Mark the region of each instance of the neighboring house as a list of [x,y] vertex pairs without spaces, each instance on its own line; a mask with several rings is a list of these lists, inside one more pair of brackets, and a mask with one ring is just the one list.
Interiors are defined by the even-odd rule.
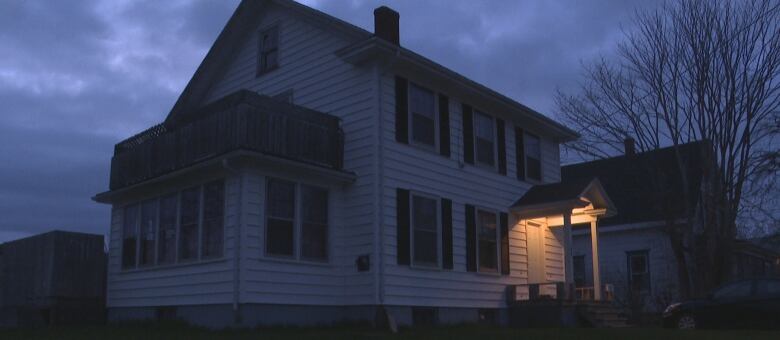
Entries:
[[596,218],[616,213],[598,180],[586,180],[562,195],[546,193],[561,180],[559,144],[578,138],[576,133],[533,110],[400,46],[398,14],[385,6],[375,10],[375,34],[366,31],[290,0],[242,1],[163,123],[117,144],[112,162],[110,190],[94,196],[95,201],[112,204],[108,276],[107,304],[110,320],[176,318],[207,326],[289,324],[305,325],[392,318],[398,323],[503,321],[510,302],[531,296],[559,294],[555,291],[539,292],[528,284],[559,282],[572,286],[571,223],[596,222]]
[[99,235],[60,231],[54,231],[0,244],[0,327],[7,326],[60,325],[67,324],[100,323],[104,321],[106,258],[104,237]]
[[735,245],[733,252],[731,275],[734,279],[739,279],[755,277],[765,277],[780,276],[780,234],[742,240],[738,240]]
[[[626,306],[652,312],[661,311],[671,302],[679,298],[678,266],[667,231],[667,220],[683,221],[685,203],[674,147],[669,147],[642,153],[634,153],[633,141],[629,139],[626,143],[626,154],[606,159],[569,165],[562,167],[562,183],[575,182],[583,178],[599,178],[620,214],[600,220],[599,239],[601,277],[602,283],[610,284],[614,290],[615,300]],[[705,164],[712,164],[707,161],[707,142],[695,142],[678,146],[679,153],[690,179],[691,205],[696,208],[704,179],[709,177]],[[593,287],[592,273],[589,269],[592,263],[590,229],[574,225],[574,261],[575,280],[578,287]],[[690,246],[690,240],[686,240],[686,246]],[[665,181],[661,186],[657,181]],[[688,265],[693,266],[689,258]]]

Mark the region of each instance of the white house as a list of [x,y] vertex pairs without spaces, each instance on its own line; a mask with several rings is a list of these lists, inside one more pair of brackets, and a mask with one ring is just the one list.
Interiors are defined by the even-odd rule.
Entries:
[[[559,282],[570,288],[574,282],[571,224],[588,222],[595,231],[598,216],[614,216],[614,208],[598,180],[585,181],[564,195],[543,195],[561,179],[559,144],[578,138],[576,133],[533,110],[401,46],[398,27],[399,14],[386,7],[376,8],[374,34],[290,0],[242,1],[164,122],[116,145],[112,165],[110,190],[93,197],[112,206],[107,298],[110,320],[174,317],[207,326],[290,324],[307,325],[391,317],[400,324],[431,321],[446,323],[504,319],[509,302],[534,296],[561,294]],[[522,200],[532,187],[543,194]]]

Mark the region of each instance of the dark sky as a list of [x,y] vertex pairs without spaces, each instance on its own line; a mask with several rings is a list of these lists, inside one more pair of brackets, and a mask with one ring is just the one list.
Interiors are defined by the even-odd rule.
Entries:
[[[90,197],[107,189],[113,144],[163,120],[238,2],[234,0],[171,1],[139,1],[117,0],[49,1],[27,0],[23,1],[0,1],[0,242],[55,229],[107,234],[110,207],[92,202]],[[604,0],[578,1],[477,1],[473,0],[451,1],[336,1],[310,0],[302,2],[371,31],[374,7],[385,4],[401,13],[401,44],[548,115],[554,116],[554,90],[574,91],[581,75],[580,64],[602,56],[609,58],[622,35],[621,27],[628,28],[635,6],[655,6],[644,1]]]

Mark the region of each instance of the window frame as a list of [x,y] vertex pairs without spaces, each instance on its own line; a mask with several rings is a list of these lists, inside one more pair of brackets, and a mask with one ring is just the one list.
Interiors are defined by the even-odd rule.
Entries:
[[[434,152],[439,152],[440,148],[440,121],[438,97],[439,93],[429,88],[408,80],[407,93],[407,131],[409,131],[408,140],[410,145]],[[432,94],[433,106],[433,137],[434,141],[433,145],[428,144],[415,140],[414,119],[414,113],[412,109],[412,88],[415,87],[428,91]]]
[[[227,214],[227,187],[224,179],[216,179],[218,180],[209,181],[201,184],[201,202],[199,244],[199,256],[198,260],[206,260],[222,258],[225,254],[226,222],[225,218]],[[204,249],[205,245],[203,241],[203,236],[205,232],[205,211],[206,185],[217,184],[221,186],[222,194],[222,199],[221,201],[222,205],[221,209],[222,215],[221,227],[222,231],[222,241],[221,250],[219,255],[204,255]],[[159,221],[158,223],[158,229],[159,227]]]
[[[180,188],[176,190],[157,195],[152,198],[141,200],[122,206],[122,227],[120,235],[122,242],[120,246],[120,268],[122,272],[148,270],[194,264],[201,262],[219,261],[225,258],[225,245],[227,234],[224,229],[227,225],[226,219],[227,215],[227,180],[223,178],[216,178],[199,184]],[[221,182],[223,193],[222,202],[223,206],[222,217],[223,228],[222,243],[223,250],[221,256],[202,257],[204,205],[204,186],[215,182]],[[192,189],[197,189],[198,193],[197,236],[197,243],[196,256],[182,260],[180,255],[182,200],[183,192]],[[175,197],[176,208],[175,227],[174,259],[170,262],[160,263],[160,232],[161,200],[170,197]],[[151,263],[141,265],[140,260],[141,240],[140,240],[142,208],[143,204],[150,201],[154,202],[156,213],[154,217],[156,223],[154,235],[154,253]],[[125,267],[123,262],[125,246],[124,244],[125,234],[124,228],[127,209],[132,207],[136,208],[136,217],[134,229],[136,233],[135,248],[135,258],[134,265]]]
[[[333,250],[332,246],[333,242],[332,235],[332,203],[331,191],[328,187],[320,185],[297,181],[277,176],[264,176],[265,178],[263,191],[264,199],[263,219],[264,237],[262,254],[264,259],[271,260],[289,262],[328,265],[332,257]],[[289,183],[293,185],[293,203],[294,209],[292,221],[293,235],[292,239],[293,245],[293,253],[291,256],[285,255],[273,254],[268,252],[268,221],[269,217],[268,200],[268,182],[274,180]],[[303,256],[303,199],[302,188],[306,186],[320,189],[326,191],[327,216],[326,225],[326,257],[321,259],[307,257]]]
[[[626,251],[627,268],[628,282],[628,290],[630,294],[637,293],[643,295],[651,294],[652,290],[652,281],[650,265],[650,257],[649,255],[650,251],[645,249],[645,250]],[[633,256],[643,256],[645,259],[645,273],[642,274],[647,275],[647,287],[636,292],[633,289],[634,276],[633,267],[631,261]]]
[[[138,250],[136,266],[138,268],[143,268],[152,267],[157,265],[157,254],[159,226],[159,197],[143,200],[137,203],[138,208],[137,225],[138,237],[137,241],[138,245]],[[152,235],[154,235],[152,242],[152,253],[150,261],[147,263],[142,263],[142,257],[143,259],[142,251],[144,250],[142,236],[144,229],[142,216],[144,216],[144,207],[147,203],[151,203],[155,212],[153,217],[154,223]]]
[[585,255],[575,255],[572,257],[573,271],[573,278],[576,287],[577,281],[578,275],[577,264],[580,260],[582,265],[581,272],[582,276],[581,277],[580,286],[577,287],[587,287],[588,283],[587,274],[587,263]]
[[[441,238],[442,232],[441,199],[439,196],[433,195],[413,190],[409,190],[409,229],[410,257],[409,264],[411,268],[434,269],[442,269],[443,265],[442,247],[443,247]],[[427,199],[432,199],[436,204],[436,237],[436,263],[416,262],[415,259],[415,242],[414,203],[414,198],[415,196]]]
[[[501,246],[500,239],[501,235],[500,214],[498,210],[483,207],[475,206],[475,214],[476,250],[476,272],[480,274],[493,275],[500,276],[502,267],[501,260]],[[495,256],[496,269],[483,270],[481,264],[480,253],[480,232],[482,228],[481,219],[479,218],[480,212],[494,214],[496,223],[495,241],[496,247]]]
[[[121,239],[122,241],[120,249],[120,268],[123,270],[132,270],[138,268],[139,256],[139,250],[140,226],[139,228],[140,220],[140,202],[135,202],[131,204],[128,204],[122,207],[122,220]],[[125,246],[126,230],[125,226],[127,222],[128,210],[131,208],[135,208],[135,219],[133,225],[134,236],[135,238],[133,244],[134,251],[133,258],[133,262],[130,266],[125,264],[125,250],[127,249]]]
[[[534,183],[542,183],[544,179],[544,168],[542,146],[542,138],[538,135],[527,131],[523,131],[523,150],[525,173],[525,180]],[[538,140],[539,153],[539,157],[537,161],[539,162],[539,178],[535,178],[531,176],[529,164],[529,158],[534,159],[530,155],[529,150],[530,150],[528,141],[532,138]]]
[[[474,156],[473,159],[476,166],[487,169],[491,169],[497,172],[498,170],[498,135],[496,117],[474,107],[472,110],[472,140]],[[479,161],[477,142],[478,137],[477,132],[477,116],[482,115],[490,118],[493,135],[492,145],[493,161],[492,165]]]
[[[264,75],[280,68],[281,44],[281,25],[277,22],[258,29],[257,46],[257,57],[256,61],[257,65],[256,77]],[[276,63],[270,67],[266,67],[264,62],[266,58],[263,41],[263,37],[272,30],[275,30],[276,38],[276,45],[275,49],[276,55]]]

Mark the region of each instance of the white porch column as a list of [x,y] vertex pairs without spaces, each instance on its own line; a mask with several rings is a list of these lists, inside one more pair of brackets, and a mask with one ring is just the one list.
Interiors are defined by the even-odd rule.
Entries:
[[[563,214],[563,231],[564,237],[565,277],[565,281],[568,294],[572,294],[573,292],[574,277],[573,268],[573,252],[572,231],[571,214],[572,213],[568,212]],[[573,296],[569,297],[573,299]]]
[[590,224],[591,233],[592,257],[592,271],[593,275],[594,295],[594,299],[600,302],[602,293],[601,286],[601,282],[599,264],[599,254],[598,239],[597,222],[597,218],[594,216]]

